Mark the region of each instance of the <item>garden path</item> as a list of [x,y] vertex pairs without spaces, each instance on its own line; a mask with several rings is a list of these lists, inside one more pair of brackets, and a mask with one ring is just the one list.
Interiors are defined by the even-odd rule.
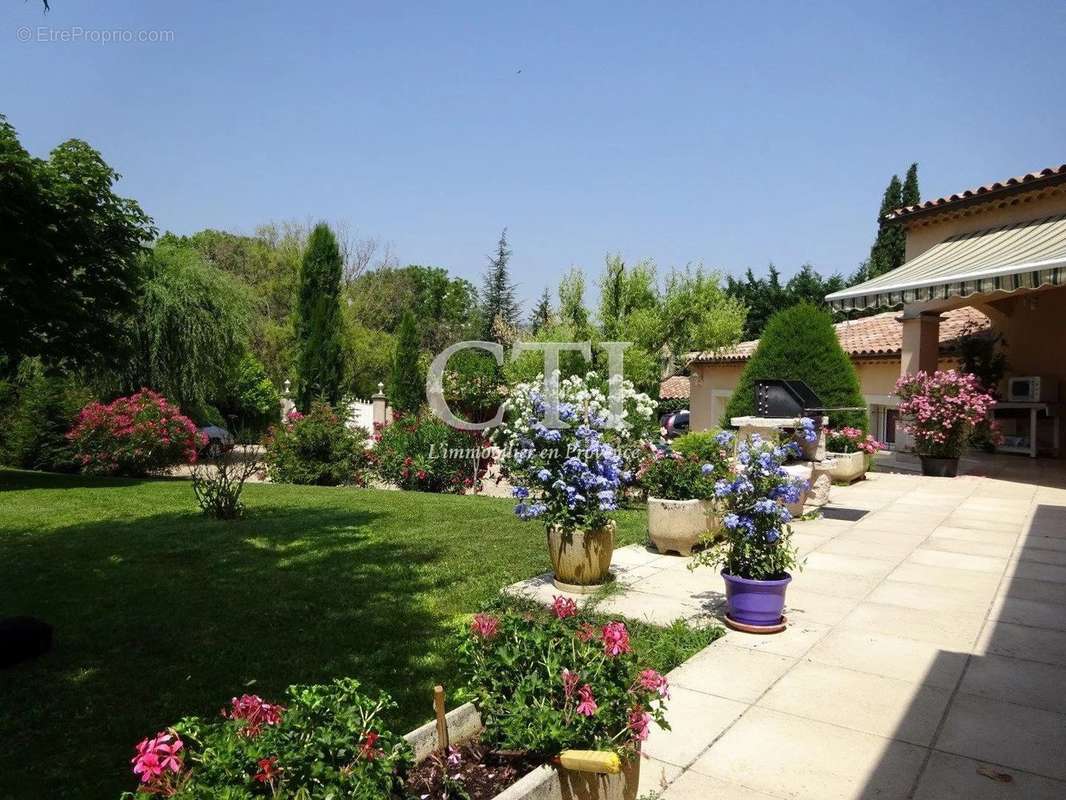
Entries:
[[[671,673],[670,732],[655,730],[646,745],[640,793],[662,791],[661,800],[914,798],[918,799],[1066,798],[1066,488],[969,476],[950,480],[872,472],[867,480],[850,487],[834,487],[831,507],[868,511],[856,522],[825,518],[796,523],[794,540],[808,560],[788,590],[788,630],[772,637],[730,632]],[[678,618],[708,621],[722,614],[723,580],[708,569],[687,570],[687,560],[633,546],[616,551],[615,571],[623,591],[605,599],[600,609],[662,623]],[[514,587],[548,600],[557,593],[543,576]]]

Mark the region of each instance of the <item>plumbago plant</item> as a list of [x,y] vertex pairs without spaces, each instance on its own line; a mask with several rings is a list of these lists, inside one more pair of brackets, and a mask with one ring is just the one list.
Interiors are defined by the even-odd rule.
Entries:
[[865,434],[862,430],[852,427],[842,427],[844,428],[826,430],[826,448],[828,452],[837,453],[849,453],[862,452],[868,455],[873,455],[887,447],[870,434]]
[[714,493],[723,505],[725,538],[697,555],[690,568],[702,565],[721,566],[724,572],[733,576],[754,580],[779,580],[797,564],[796,550],[791,543],[791,515],[785,505],[798,502],[807,484],[805,480],[792,478],[782,466],[788,459],[797,456],[798,446],[793,443],[781,445],[754,435],[737,449],[735,474],[717,481]]
[[950,370],[927,373],[923,371],[901,377],[895,387],[900,399],[899,408],[903,429],[914,438],[915,448],[920,455],[942,458],[958,458],[970,432],[974,427],[989,421],[996,399],[985,390],[974,375]]
[[332,684],[289,687],[286,706],[271,704],[254,695],[236,696],[216,720],[185,718],[172,727],[138,743],[131,768],[139,783],[137,790],[123,794],[124,800],[146,800],[150,797],[169,797],[178,800],[241,800],[266,797],[317,798],[333,797],[354,800],[382,800],[399,795],[402,773],[411,762],[411,751],[405,741],[382,726],[381,715],[396,706],[385,694],[373,699],[360,692],[357,680],[337,679]]
[[701,441],[700,446],[691,448],[680,447],[667,451],[652,446],[636,473],[636,479],[647,492],[649,497],[671,500],[709,499],[713,497],[716,483],[730,473],[735,435],[728,431],[720,431],[713,436],[709,443]]
[[511,610],[496,614],[477,614],[458,645],[468,683],[486,726],[486,739],[501,749],[523,750],[549,757],[568,749],[613,750],[623,761],[632,759],[649,733],[652,721],[666,729],[665,702],[669,698],[668,679],[654,670],[643,668],[629,641],[629,633],[623,621],[612,621],[600,626],[582,618],[573,599],[556,597],[548,617]]
[[558,390],[560,420],[567,428],[548,428],[543,421],[546,409],[544,380],[515,385],[507,404],[508,421],[497,430],[494,439],[501,450],[503,468],[515,485],[516,515],[525,520],[539,518],[566,531],[599,528],[608,522],[608,513],[617,509],[621,489],[633,479],[626,467],[627,456],[639,452],[644,436],[650,435],[654,402],[646,395],[636,392],[629,381],[620,382],[624,408],[619,416],[612,416],[607,395],[597,384],[600,379],[593,373],[561,379],[557,371],[550,379]]

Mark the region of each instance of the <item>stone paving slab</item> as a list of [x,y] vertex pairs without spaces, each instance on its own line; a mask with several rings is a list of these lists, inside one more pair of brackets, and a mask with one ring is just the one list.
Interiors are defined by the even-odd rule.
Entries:
[[[668,710],[674,732],[653,731],[642,771],[641,792],[662,792],[660,800],[766,800],[951,799],[1066,798],[1066,529],[1066,488],[967,476],[952,480],[873,472],[865,482],[832,489],[831,505],[871,511],[858,521],[819,519],[795,523],[796,542],[807,559],[806,568],[795,573],[786,597],[790,625],[781,635],[755,636],[732,631],[669,674],[674,696]],[[680,617],[705,625],[722,619],[725,582],[710,569],[688,570],[690,559],[661,555],[643,545],[618,549],[613,566],[620,590],[604,601],[603,609],[663,624]],[[511,587],[549,604],[556,591],[547,575]],[[982,769],[1008,773],[1013,781],[1003,784],[981,774]]]

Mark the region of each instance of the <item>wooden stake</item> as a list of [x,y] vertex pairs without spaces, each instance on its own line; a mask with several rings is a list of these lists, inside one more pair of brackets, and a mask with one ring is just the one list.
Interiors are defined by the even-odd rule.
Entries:
[[449,738],[445,707],[445,695],[443,686],[437,684],[434,688],[434,697],[433,702],[436,719],[436,725],[439,748],[439,752],[443,755],[446,755],[449,747]]

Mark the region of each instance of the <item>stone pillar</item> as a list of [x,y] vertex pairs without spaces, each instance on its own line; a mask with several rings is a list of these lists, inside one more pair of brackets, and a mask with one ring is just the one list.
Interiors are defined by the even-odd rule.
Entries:
[[375,426],[384,425],[389,421],[389,413],[387,398],[384,392],[384,384],[379,382],[378,385],[378,391],[372,396],[373,418],[373,422]]
[[286,419],[291,411],[295,410],[295,404],[291,396],[291,381],[287,379],[284,382],[284,386],[281,398],[280,409],[282,422]]
[[934,372],[937,367],[939,351],[939,328],[940,316],[939,312],[910,314],[905,311],[899,319],[902,325],[901,375],[913,374],[919,371]]

